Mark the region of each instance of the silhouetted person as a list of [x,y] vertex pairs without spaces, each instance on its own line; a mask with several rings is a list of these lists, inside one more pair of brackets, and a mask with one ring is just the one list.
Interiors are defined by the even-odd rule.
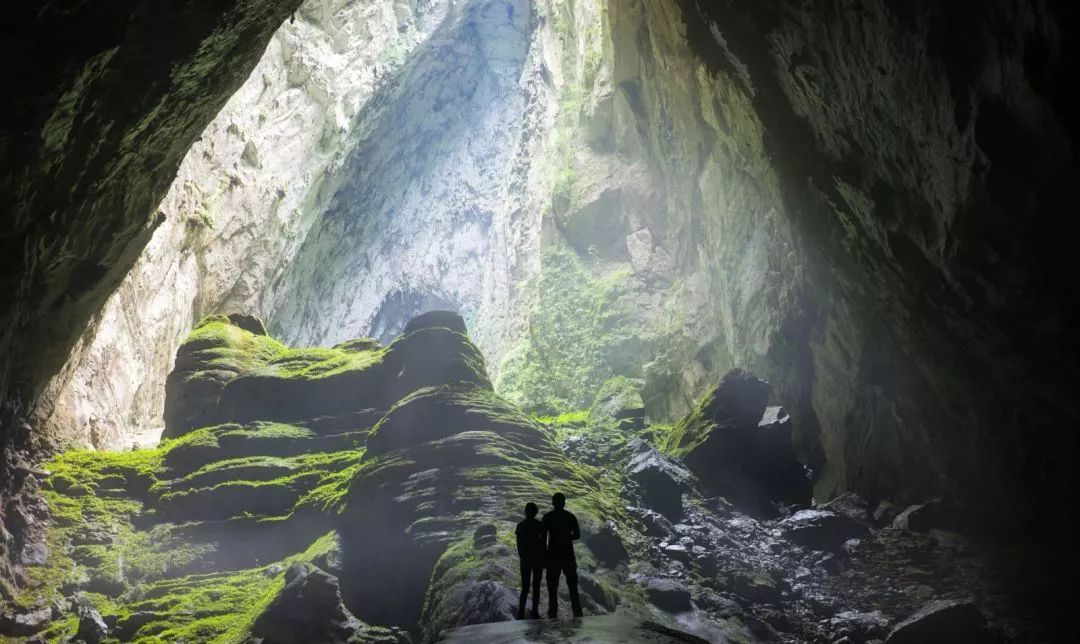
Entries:
[[532,607],[530,618],[539,619],[539,597],[541,580],[545,558],[545,525],[535,518],[539,507],[530,501],[525,507],[526,518],[517,524],[516,533],[517,550],[520,558],[520,568],[522,583],[519,604],[518,619],[524,619],[526,603],[530,586],[532,590]]
[[556,493],[551,500],[554,508],[543,516],[543,524],[546,531],[547,543],[547,583],[549,594],[548,617],[557,618],[558,608],[558,589],[560,573],[566,576],[573,614],[576,618],[582,615],[577,585],[578,581],[576,561],[572,542],[580,538],[580,530],[576,517],[565,509],[565,496],[561,493]]

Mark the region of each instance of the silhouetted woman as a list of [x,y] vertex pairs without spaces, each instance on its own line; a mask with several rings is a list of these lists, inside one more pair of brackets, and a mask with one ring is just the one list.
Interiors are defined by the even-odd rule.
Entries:
[[538,512],[538,506],[530,501],[525,507],[526,518],[517,524],[516,531],[517,548],[520,559],[520,569],[522,582],[517,619],[524,619],[526,603],[530,586],[532,587],[532,609],[530,615],[532,619],[539,619],[539,598],[541,579],[545,556],[545,529],[543,524],[535,518]]

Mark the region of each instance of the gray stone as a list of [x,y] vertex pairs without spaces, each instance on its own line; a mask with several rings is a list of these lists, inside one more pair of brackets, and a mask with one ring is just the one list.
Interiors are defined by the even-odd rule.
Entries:
[[648,506],[670,519],[675,520],[682,518],[683,512],[682,494],[690,489],[692,476],[686,468],[672,458],[665,455],[643,441],[635,440],[630,446],[635,452],[627,467],[628,478],[638,484],[643,499]]
[[285,586],[256,619],[252,627],[252,634],[263,639],[268,644],[275,643],[287,644],[311,641],[342,644],[361,631],[363,625],[343,605],[337,578],[310,564],[295,563],[285,572]]
[[850,641],[861,644],[873,639],[879,639],[885,636],[888,625],[888,621],[880,611],[865,612],[849,611],[839,612],[828,621],[833,629],[836,636],[849,638]]
[[692,610],[691,597],[689,590],[683,585],[670,579],[658,578],[651,578],[646,584],[646,595],[650,602],[662,610],[671,613],[680,613]]
[[873,520],[869,510],[867,502],[854,492],[846,492],[819,507],[819,509],[829,511],[846,516],[856,521],[868,524]]
[[892,524],[892,528],[922,532],[926,532],[934,528],[949,529],[955,525],[955,518],[941,502],[937,500],[909,506],[897,515]]
[[795,543],[816,550],[839,550],[847,540],[868,534],[867,528],[847,516],[823,510],[802,510],[781,521],[781,525],[787,538]]
[[43,629],[53,617],[51,606],[42,606],[36,608],[6,612],[0,616],[0,634],[22,637],[29,636]]
[[77,640],[81,640],[87,644],[101,644],[108,636],[108,628],[101,616],[96,610],[88,606],[81,606],[78,611],[79,619],[79,625],[75,636]]
[[986,627],[986,618],[973,602],[960,600],[936,600],[925,605],[914,614],[896,625],[886,639],[886,644],[947,644],[963,642],[967,644],[979,644],[990,640]]
[[608,566],[612,566],[629,561],[629,555],[614,523],[609,521],[588,532],[583,535],[583,540],[598,561]]

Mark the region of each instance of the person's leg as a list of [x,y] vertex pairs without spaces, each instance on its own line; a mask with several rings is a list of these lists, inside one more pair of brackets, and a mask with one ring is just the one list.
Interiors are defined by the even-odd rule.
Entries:
[[[539,609],[540,595],[541,579],[543,575],[543,566],[535,565],[532,571],[532,607],[530,617],[534,619],[539,619]],[[525,608],[523,604],[522,609]]]
[[558,591],[559,577],[561,568],[558,563],[550,563],[547,568],[547,583],[549,598],[549,602],[547,615],[552,618],[557,617],[558,609]]
[[522,559],[520,566],[521,582],[521,588],[519,600],[519,607],[517,615],[517,619],[524,619],[525,609],[530,581],[530,575],[533,568]]
[[572,610],[574,617],[582,617],[582,612],[578,590],[578,579],[576,567],[576,561],[572,560],[566,564],[564,570],[567,581]]

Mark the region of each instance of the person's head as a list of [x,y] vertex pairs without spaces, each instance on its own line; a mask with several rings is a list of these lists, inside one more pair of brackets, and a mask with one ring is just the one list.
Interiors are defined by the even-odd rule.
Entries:
[[566,499],[565,495],[561,493],[555,493],[552,498],[552,505],[557,509],[561,509],[565,507]]
[[525,516],[528,518],[534,518],[538,513],[538,506],[534,503],[530,502],[525,505]]

